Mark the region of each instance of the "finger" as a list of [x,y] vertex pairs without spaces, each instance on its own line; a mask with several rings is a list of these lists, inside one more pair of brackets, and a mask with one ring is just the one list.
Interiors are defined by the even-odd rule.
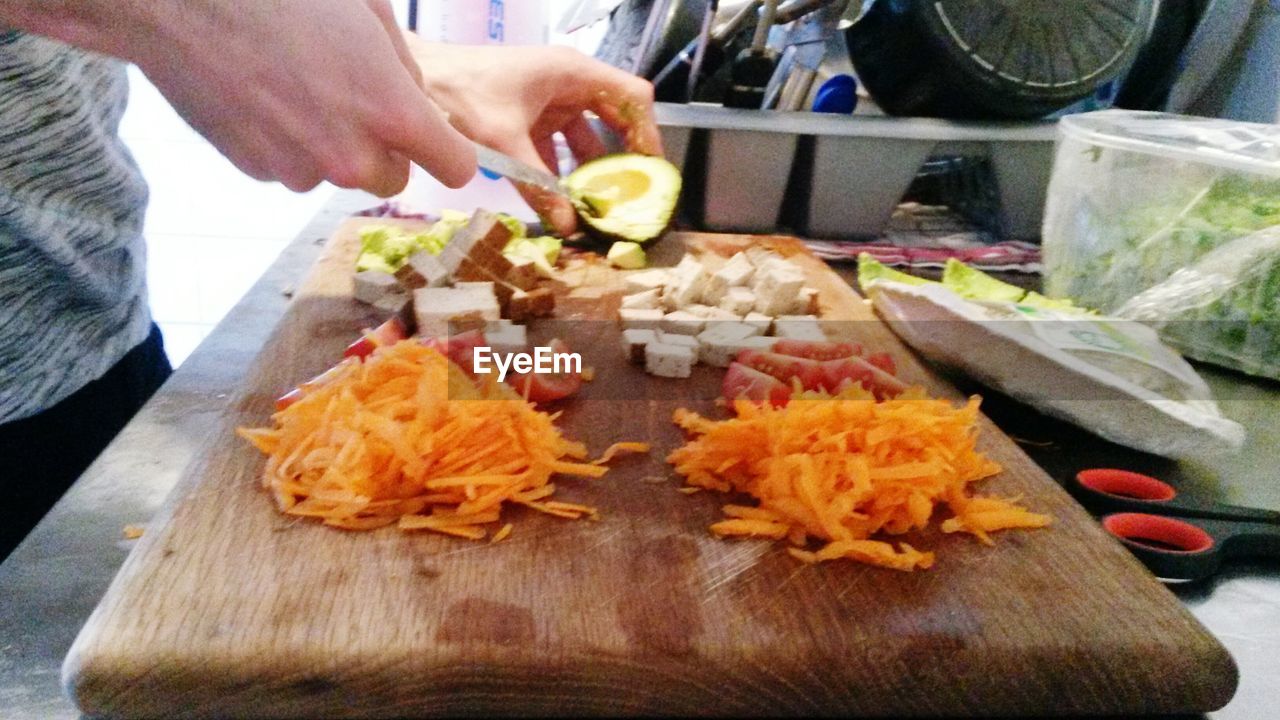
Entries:
[[594,93],[590,100],[590,109],[607,125],[622,135],[625,146],[631,151],[652,155],[662,155],[662,143],[654,112],[652,84],[606,65],[607,70],[620,72],[623,77],[617,77],[611,72],[602,72],[601,88]]
[[419,166],[450,188],[461,188],[475,175],[477,168],[475,151],[471,142],[450,124],[442,111],[419,89],[413,87],[405,101],[388,108],[384,114],[383,137],[390,145],[390,149]]
[[542,162],[540,167],[545,169],[553,175],[559,175],[559,159],[556,152],[555,142],[551,136],[537,138],[532,141],[538,155]]
[[606,154],[607,149],[603,141],[597,134],[585,117],[578,115],[565,124],[561,131],[577,162],[581,164]]
[[[546,226],[562,237],[567,237],[577,230],[577,215],[571,203],[564,197],[540,188],[520,183],[513,183],[513,185]],[[554,144],[549,137],[532,140],[527,137],[503,143],[498,149],[538,168],[554,173],[548,167],[548,155],[554,163]]]

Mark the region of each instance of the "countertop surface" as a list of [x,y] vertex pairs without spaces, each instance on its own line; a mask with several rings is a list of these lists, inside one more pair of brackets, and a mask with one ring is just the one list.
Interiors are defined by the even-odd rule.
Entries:
[[[8,720],[41,720],[80,717],[61,691],[59,676],[63,655],[132,547],[121,535],[125,525],[143,525],[154,514],[225,408],[227,398],[285,310],[288,289],[297,285],[320,252],[321,245],[344,216],[378,203],[374,197],[358,192],[342,192],[304,229],[251,290],[30,535],[0,567],[0,716]],[[1185,492],[1230,503],[1280,510],[1280,411],[1280,385],[1206,367],[1199,368],[1218,394],[1225,414],[1247,425],[1250,441],[1242,454],[1211,461],[1173,463],[1114,446],[984,390],[986,412],[1053,476],[1061,480],[1084,466],[1121,466],[1145,471],[1174,482]],[[1240,667],[1240,685],[1234,700],[1214,718],[1257,718],[1271,716],[1280,697],[1280,674],[1275,673],[1275,658],[1280,656],[1280,567],[1269,565],[1233,565],[1209,581],[1171,588],[1232,653]]]

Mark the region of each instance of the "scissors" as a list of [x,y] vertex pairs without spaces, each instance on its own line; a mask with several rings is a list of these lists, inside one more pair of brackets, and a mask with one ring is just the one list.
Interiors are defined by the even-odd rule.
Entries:
[[1118,539],[1159,578],[1172,581],[1199,580],[1215,574],[1225,560],[1240,557],[1280,557],[1280,512],[1218,504],[1203,503],[1182,499],[1171,485],[1147,475],[1120,469],[1095,468],[1080,471],[1075,477],[1072,493],[1092,512],[1098,515],[1105,530]]

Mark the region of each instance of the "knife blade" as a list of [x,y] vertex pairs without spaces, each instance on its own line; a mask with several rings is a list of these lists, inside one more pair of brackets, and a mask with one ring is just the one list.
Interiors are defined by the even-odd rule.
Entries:
[[482,168],[517,182],[544,190],[569,199],[569,195],[561,183],[559,178],[545,171],[479,143],[474,143],[478,165]]

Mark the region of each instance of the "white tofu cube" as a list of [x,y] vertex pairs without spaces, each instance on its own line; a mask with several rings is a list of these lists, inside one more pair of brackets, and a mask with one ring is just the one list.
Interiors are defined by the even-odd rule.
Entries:
[[754,289],[756,296],[755,310],[763,314],[775,316],[787,314],[792,308],[804,283],[804,276],[793,268],[775,263],[759,271]]
[[658,330],[664,316],[662,309],[634,308],[621,308],[619,312],[619,319],[624,329],[643,329]]
[[731,288],[747,285],[753,276],[755,269],[744,254],[740,253],[733,256],[717,271],[710,276],[703,294],[704,302],[711,304],[719,304]]
[[628,294],[640,293],[649,290],[662,287],[667,284],[669,273],[668,269],[656,268],[639,272],[629,273],[625,276],[626,290]]
[[743,318],[741,322],[756,328],[759,335],[767,335],[771,333],[774,321],[773,317],[757,312],[749,312]]
[[640,292],[626,295],[621,299],[621,308],[627,308],[654,309],[661,307],[661,288],[654,288]]
[[808,287],[802,287],[799,293],[795,307],[791,313],[802,315],[817,315],[819,312],[819,292],[816,288]]
[[663,316],[659,328],[665,332],[694,336],[701,332],[707,320],[687,311],[674,311]]
[[657,334],[657,341],[664,344],[688,347],[696,349],[699,345],[699,341],[693,335],[684,335],[673,333],[664,333],[660,331]]
[[700,301],[708,278],[708,274],[702,264],[687,254],[676,267],[671,271],[669,279],[663,290],[663,304],[669,310],[680,310]]
[[651,329],[631,329],[623,331],[622,340],[622,347],[624,356],[630,362],[642,364],[645,360],[645,348],[649,345],[657,342],[657,333]]
[[747,287],[731,287],[720,300],[718,307],[725,311],[741,317],[752,311],[756,300],[755,294]]
[[688,347],[665,344],[660,342],[647,345],[645,349],[645,366],[647,372],[658,377],[679,378],[689,378],[696,359],[695,351]]
[[759,246],[753,246],[746,249],[742,254],[751,264],[755,268],[759,269],[772,260],[782,260],[781,256],[775,252]]
[[528,346],[526,326],[521,325],[510,324],[491,330],[486,330],[485,336],[488,346],[496,353],[507,354],[525,352]]
[[820,324],[817,317],[809,315],[797,316],[793,315],[778,317],[774,323],[774,330],[776,337],[788,339],[811,341],[826,341],[827,337]]
[[424,288],[414,291],[414,309],[419,334],[426,337],[443,337],[455,330],[451,324],[466,325],[483,328],[487,321],[500,320],[500,309],[491,284],[486,288],[479,287],[449,288]]
[[771,350],[776,340],[772,338],[755,335],[734,339],[718,339],[703,343],[700,347],[700,360],[706,364],[718,367],[726,367],[735,359],[739,352],[748,349],[763,351]]

